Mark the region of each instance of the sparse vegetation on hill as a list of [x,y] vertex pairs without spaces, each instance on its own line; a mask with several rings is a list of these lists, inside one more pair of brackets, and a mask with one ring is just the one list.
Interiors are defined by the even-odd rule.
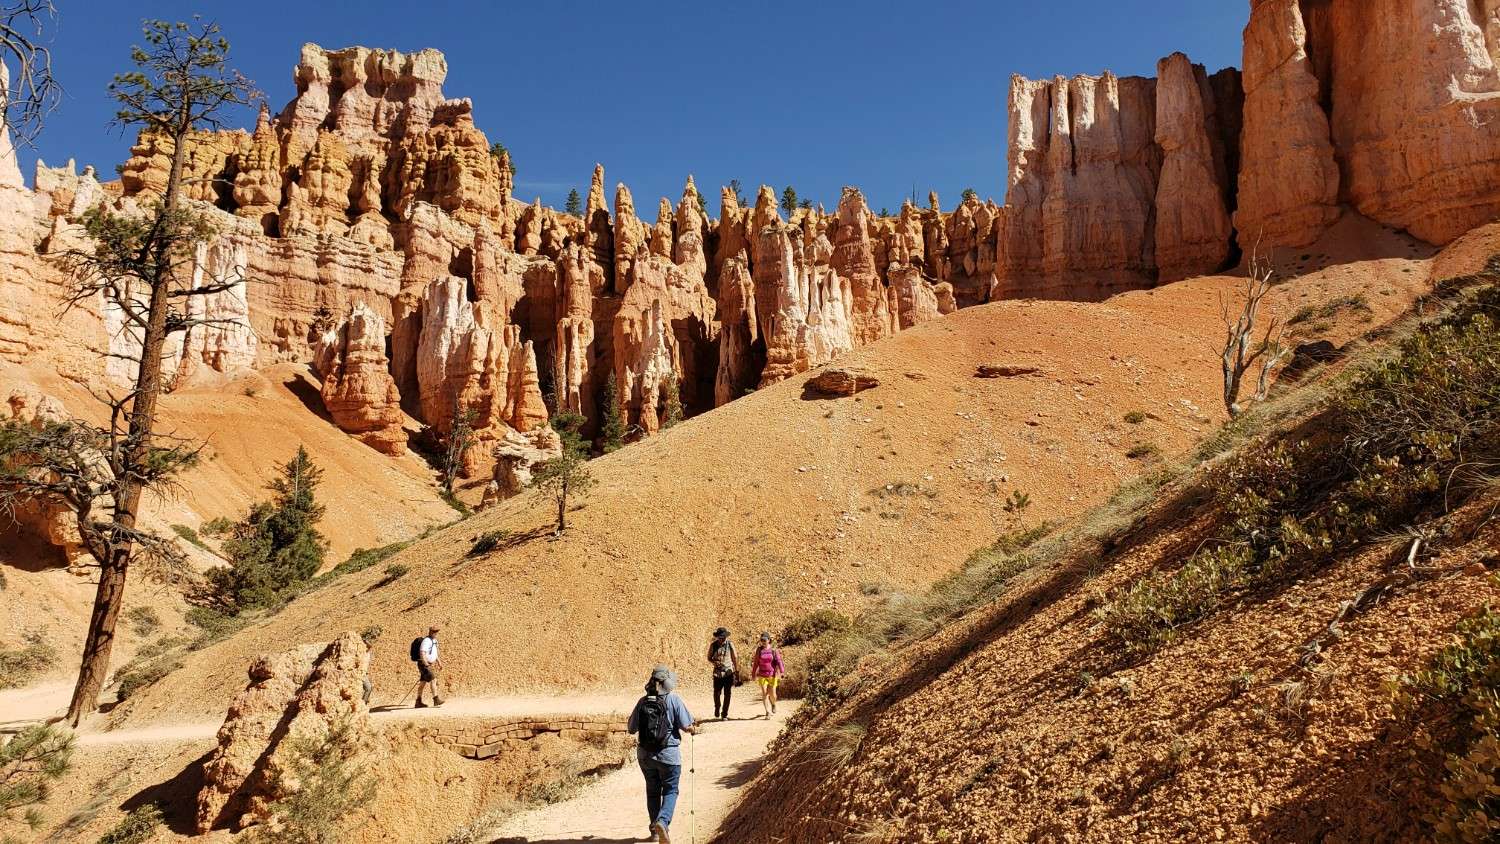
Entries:
[[1458,505],[1474,489],[1472,481],[1500,456],[1500,345],[1500,291],[1490,287],[1448,318],[1421,329],[1401,344],[1396,355],[1379,363],[1339,393],[1299,431],[1251,447],[1214,473],[1210,486],[1225,519],[1215,540],[1191,556],[1179,571],[1140,579],[1098,611],[1109,633],[1131,653],[1148,652],[1171,640],[1181,628],[1215,611],[1230,592],[1292,575],[1381,536],[1405,534],[1415,556],[1432,533],[1421,526],[1432,516]]
[[1500,799],[1495,785],[1500,773],[1500,613],[1488,607],[1457,625],[1454,642],[1439,652],[1427,669],[1401,677],[1395,693],[1395,712],[1398,718],[1414,727],[1417,769],[1429,775],[1415,784],[1429,792],[1430,812],[1426,819],[1443,844],[1476,844],[1493,840],[1500,831]]
[[[1217,822],[1234,837],[1285,841],[1326,834],[1360,839],[1377,826],[1404,840],[1418,832],[1406,796],[1427,794],[1429,833],[1444,841],[1492,841],[1500,802],[1495,800],[1500,624],[1490,608],[1459,624],[1457,640],[1395,684],[1397,729],[1386,715],[1380,665],[1402,664],[1434,645],[1432,618],[1499,588],[1488,548],[1500,461],[1500,288],[1500,261],[1483,272],[1439,287],[1440,314],[1425,324],[1400,323],[1340,366],[1246,410],[1180,463],[1169,460],[1066,529],[1015,536],[919,598],[884,599],[852,621],[866,652],[849,660],[850,637],[829,634],[813,641],[807,703],[781,741],[773,768],[743,804],[754,807],[762,787],[783,794],[811,778],[849,783],[781,807],[798,817],[823,818],[835,804],[905,841],[972,823],[984,830],[1019,817],[1045,837],[1076,829],[1109,841],[1140,830],[1116,817],[1150,818],[1151,830],[1166,840],[1205,834]],[[881,615],[941,603],[945,592],[956,613],[886,639]],[[1243,794],[1259,808],[1243,818],[1203,816],[1202,794]],[[731,819],[728,836],[792,833],[751,807]],[[1214,753],[1230,741],[1272,762],[1251,769]],[[915,789],[950,797],[920,799],[885,819],[881,801]],[[787,837],[810,841],[844,828],[822,820]],[[1393,796],[1372,817],[1355,795],[1376,792]],[[862,735],[855,751],[831,756],[846,728]],[[1004,677],[1017,688],[995,690],[995,703],[971,697]],[[1219,694],[1194,691],[1211,667]],[[1005,738],[962,724],[999,724]],[[936,734],[941,748],[916,751]],[[956,704],[965,714],[939,717]]]
[[55,664],[57,657],[56,650],[35,631],[25,634],[23,645],[15,648],[0,646],[0,689],[23,687]]

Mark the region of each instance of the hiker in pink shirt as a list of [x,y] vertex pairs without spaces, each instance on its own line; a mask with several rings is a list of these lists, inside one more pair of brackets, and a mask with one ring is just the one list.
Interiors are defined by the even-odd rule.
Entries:
[[756,680],[762,692],[762,701],[767,720],[776,710],[778,680],[785,672],[780,652],[772,645],[771,635],[767,632],[761,632],[759,644],[752,659],[752,675]]

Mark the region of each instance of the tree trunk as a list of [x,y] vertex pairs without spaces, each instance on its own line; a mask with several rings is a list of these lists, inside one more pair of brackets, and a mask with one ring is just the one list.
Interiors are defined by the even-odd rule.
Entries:
[[[146,465],[151,448],[154,418],[162,384],[162,355],[165,344],[170,276],[170,243],[160,243],[151,286],[147,326],[142,338],[135,393],[131,402],[126,450],[117,489],[107,560],[102,561],[99,584],[84,645],[79,675],[66,717],[71,726],[77,727],[84,716],[95,711],[108,672],[116,624],[122,605],[127,573],[134,545],[128,534],[134,530],[144,485],[136,468]],[[186,130],[178,134],[163,206],[167,215],[176,210],[183,166]]]
[[557,534],[560,535],[565,531],[566,525],[566,517],[567,489],[565,484],[561,492],[558,497],[558,511]]

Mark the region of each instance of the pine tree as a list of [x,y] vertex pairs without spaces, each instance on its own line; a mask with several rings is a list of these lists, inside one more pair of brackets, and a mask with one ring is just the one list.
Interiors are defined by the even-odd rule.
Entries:
[[[184,271],[196,249],[215,235],[215,223],[187,204],[189,141],[201,129],[218,127],[225,109],[248,104],[255,96],[253,85],[226,63],[229,45],[214,23],[143,21],[144,44],[130,50],[135,69],[115,76],[108,89],[117,104],[116,124],[138,126],[159,138],[170,162],[160,198],[141,203],[133,210],[114,210],[106,203],[83,214],[89,244],[65,251],[60,262],[70,275],[65,297],[70,304],[107,305],[121,314],[123,331],[139,349],[127,357],[133,366],[133,389],[107,398],[108,428],[72,421],[71,431],[88,431],[107,445],[107,475],[80,482],[81,452],[69,455],[51,476],[68,489],[63,496],[51,491],[75,512],[85,546],[101,567],[77,680],[65,719],[74,726],[95,709],[108,669],[131,562],[142,556],[172,556],[160,538],[137,523],[144,493],[197,459],[197,447],[156,432],[157,401],[169,382],[163,364],[170,334],[189,330],[205,321],[193,298],[221,293],[244,284],[243,277],[206,280]],[[27,483],[11,478],[0,492],[26,494]],[[23,77],[17,89],[23,97],[36,92]],[[62,454],[55,448],[37,456],[45,460]]]
[[620,408],[618,385],[615,375],[611,372],[606,381],[604,397],[603,419],[600,432],[603,452],[610,453],[623,447],[626,429]]
[[582,207],[581,197],[576,188],[571,189],[566,201],[565,210],[568,214],[576,215],[581,213]]
[[672,377],[668,378],[665,387],[665,412],[662,427],[664,429],[672,427],[683,420],[683,409],[680,399],[678,380],[674,373]]
[[793,213],[798,207],[798,199],[796,191],[792,186],[788,185],[783,190],[780,206],[789,215]]
[[966,201],[970,199],[977,199],[977,191],[971,187],[963,189],[961,196],[962,200]]
[[316,502],[315,494],[323,471],[313,463],[304,448],[299,445],[298,452],[266,487],[274,494],[271,500],[254,504],[245,518],[232,528],[223,547],[231,565],[210,570],[209,578],[223,604],[236,611],[272,604],[290,589],[315,575],[323,564],[328,545],[316,527],[326,509]]
[[566,529],[566,517],[569,497],[586,494],[595,482],[587,466],[587,444],[578,431],[585,420],[581,415],[568,411],[554,415],[550,423],[561,439],[562,450],[559,456],[539,464],[533,470],[533,487],[555,499],[557,506],[556,535],[561,535]]
[[36,807],[48,799],[51,782],[60,778],[70,769],[74,738],[70,733],[49,725],[35,724],[20,730],[8,743],[0,747],[0,820],[18,821],[36,830],[41,824],[42,818]]

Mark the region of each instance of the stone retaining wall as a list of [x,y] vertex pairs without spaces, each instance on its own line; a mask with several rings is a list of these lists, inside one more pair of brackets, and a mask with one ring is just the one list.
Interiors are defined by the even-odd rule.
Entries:
[[447,747],[465,758],[482,759],[493,757],[502,751],[545,733],[557,734],[564,738],[581,739],[589,735],[609,736],[626,733],[625,718],[618,716],[565,716],[549,718],[516,720],[447,719],[418,726],[417,733],[424,740]]

